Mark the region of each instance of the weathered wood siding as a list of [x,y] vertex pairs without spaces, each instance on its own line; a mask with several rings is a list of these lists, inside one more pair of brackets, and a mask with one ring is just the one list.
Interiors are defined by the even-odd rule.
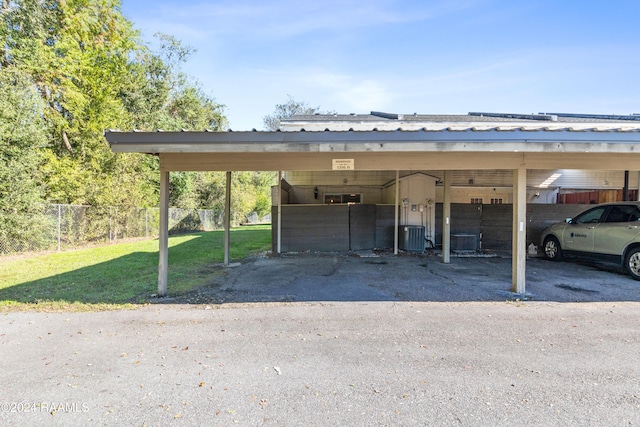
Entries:
[[355,204],[349,206],[349,226],[350,250],[363,250],[375,248],[376,220],[376,205]]
[[[481,233],[481,245],[483,249],[493,249],[498,250],[507,249],[511,249],[512,244],[513,208],[513,204],[494,204],[483,205],[481,225],[480,229]],[[527,241],[527,245],[531,242]]]
[[[282,245],[280,249],[284,252],[317,251],[333,251],[364,250],[378,248],[393,248],[394,206],[357,204],[355,205],[292,205],[282,206]],[[272,229],[273,252],[277,251],[277,229],[274,225]],[[272,223],[277,225],[277,206],[273,206],[272,211]]]
[[[480,242],[482,249],[497,250],[511,250],[512,244],[512,222],[513,204],[491,205],[451,204],[451,234],[476,234],[481,238]],[[527,204],[527,246],[531,243],[538,245],[542,231],[548,226],[574,216],[593,205]],[[442,246],[442,204],[438,203],[436,207],[436,246]]]
[[[316,251],[349,251],[349,205],[288,205],[282,207],[282,241],[281,248],[282,252],[297,252],[309,250]],[[272,226],[273,246],[277,249],[277,228]],[[273,224],[277,224],[277,207],[272,207]]]
[[[452,203],[451,208],[450,229],[452,234],[473,234],[478,236],[478,243],[481,230],[482,213],[483,205],[477,204],[470,204]],[[435,210],[435,224],[436,246],[442,246],[443,212],[443,207],[442,203],[437,203]]]
[[543,205],[532,204],[527,206],[527,245],[533,242],[535,245],[539,245],[542,232],[545,228],[555,223],[563,221],[567,218],[571,218],[575,216],[579,213],[593,206],[588,204],[582,204],[560,205],[557,204]]
[[[317,251],[341,251],[375,249],[373,248],[388,249],[393,247],[394,205],[290,205],[282,206],[283,217],[282,224],[282,252]],[[478,236],[478,246],[490,250],[510,250],[512,245],[512,220],[513,204],[491,205],[451,204],[451,234],[473,234]],[[541,233],[548,225],[565,220],[592,206],[587,205],[527,204],[527,246],[531,243],[539,245]],[[442,246],[442,203],[436,204],[436,246]],[[277,230],[275,225],[272,229],[273,251],[277,249]],[[272,209],[272,223],[277,224],[277,206]]]
[[395,222],[394,217],[395,209],[395,205],[376,205],[376,225],[375,248],[384,249],[394,248],[394,232]]

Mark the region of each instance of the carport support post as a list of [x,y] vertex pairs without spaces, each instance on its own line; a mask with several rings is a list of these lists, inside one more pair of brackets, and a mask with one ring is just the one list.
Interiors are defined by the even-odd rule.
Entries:
[[158,288],[157,297],[163,297],[167,296],[168,282],[168,221],[169,199],[169,183],[170,173],[161,169],[160,176],[160,187],[159,238],[159,258],[158,281]]
[[224,237],[224,265],[229,267],[230,259],[230,237],[231,215],[231,171],[226,171],[226,187],[225,200]]
[[395,220],[394,223],[394,255],[398,255],[398,251],[399,235],[398,236],[399,228],[399,183],[400,185],[399,176],[399,172],[400,171],[396,170],[395,189],[395,205],[394,216]]
[[277,195],[278,199],[277,208],[277,253],[280,254],[281,252],[281,241],[282,209],[282,171],[278,171],[278,188]]
[[450,263],[450,228],[451,206],[451,171],[444,171],[443,212],[443,221],[442,244],[442,263]]
[[513,171],[513,223],[512,246],[512,292],[520,294],[525,294],[526,255],[526,185],[527,171],[525,167],[521,167]]

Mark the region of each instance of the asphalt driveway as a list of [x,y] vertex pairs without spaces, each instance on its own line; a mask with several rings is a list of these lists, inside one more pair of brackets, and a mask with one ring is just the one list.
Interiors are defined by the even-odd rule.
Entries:
[[330,254],[326,253],[304,253],[288,254],[272,257],[262,256],[232,268],[217,267],[217,274],[213,274],[200,289],[179,298],[169,298],[164,302],[197,303],[253,302],[374,301],[488,301],[521,300],[565,302],[640,301],[640,282],[632,279],[617,266],[588,264],[580,262],[552,262],[539,258],[527,258],[527,283],[525,295],[512,294],[511,289],[511,258],[501,255],[452,257],[450,264],[443,264],[437,254],[406,254],[398,256],[383,253],[375,257],[372,252],[359,255],[351,253]]

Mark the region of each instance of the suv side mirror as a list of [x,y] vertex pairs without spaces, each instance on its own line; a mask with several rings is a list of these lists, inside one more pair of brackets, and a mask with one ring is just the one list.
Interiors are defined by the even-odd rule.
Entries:
[[565,221],[566,223],[571,224],[573,223],[573,219],[571,218],[566,218]]

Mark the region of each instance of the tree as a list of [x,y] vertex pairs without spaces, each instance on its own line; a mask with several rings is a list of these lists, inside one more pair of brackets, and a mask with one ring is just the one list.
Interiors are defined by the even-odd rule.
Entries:
[[[186,62],[194,50],[169,35],[158,33],[154,35],[160,41],[160,48],[157,53],[146,48],[141,51],[133,67],[128,86],[122,89],[121,97],[133,120],[133,127],[140,130],[152,131],[159,129],[170,131],[183,129],[220,131],[227,127],[227,120],[223,113],[225,107],[206,94],[199,84],[180,71],[181,64]],[[210,201],[200,190],[204,182],[208,180],[206,174],[201,172],[175,172],[171,174],[170,189],[170,205],[188,209],[211,208]],[[155,160],[152,167],[157,171],[159,166]]]
[[320,107],[311,108],[304,102],[299,102],[293,99],[291,95],[287,95],[289,100],[283,104],[277,104],[273,113],[264,117],[263,121],[265,129],[271,131],[275,131],[279,129],[281,120],[294,115],[322,113],[325,112],[320,111]]
[[153,52],[146,48],[140,52],[136,61],[132,67],[128,84],[122,91],[120,95],[133,120],[133,125],[136,129],[151,131],[159,129],[166,130],[178,130],[182,129],[197,130],[207,129],[217,131],[227,128],[227,118],[223,115],[224,107],[204,92],[200,85],[181,72],[180,67],[194,51],[191,47],[185,46],[173,37],[162,33],[153,35],[160,41],[160,51]]
[[[153,52],[143,44],[132,24],[121,13],[119,0],[3,0],[0,9],[0,68],[15,67],[27,73],[42,99],[41,114],[47,125],[49,147],[40,150],[45,161],[42,168],[47,200],[62,203],[104,205],[157,205],[158,158],[137,154],[114,154],[109,148],[102,132],[107,128],[154,130],[205,129],[220,130],[226,127],[223,107],[180,71],[180,66],[193,51],[171,36],[158,34],[161,44],[159,52]],[[186,180],[180,200],[193,200],[192,183]]]
[[[41,125],[45,145],[38,143],[38,138],[33,138],[33,151],[24,156],[24,172],[35,169],[30,163],[36,156],[39,164],[32,176],[40,178],[44,181],[38,192],[25,192],[50,202],[112,206],[158,206],[159,163],[157,157],[128,153],[112,153],[103,135],[105,129],[176,130],[224,130],[227,126],[224,107],[204,91],[198,82],[181,72],[180,67],[194,51],[170,35],[156,34],[160,47],[156,52],[141,42],[138,33],[120,11],[120,0],[0,0],[0,71],[19,70],[24,80],[3,80],[2,88],[15,96],[23,96],[27,87],[31,87],[31,97],[23,97],[25,101],[40,98],[38,103],[31,103],[38,119],[29,123]],[[211,194],[202,191],[202,184],[211,178],[195,172],[172,173],[172,205],[193,208],[207,207]],[[2,172],[20,178],[20,163],[10,162],[2,165]],[[25,127],[24,132],[32,132],[32,127]]]
[[[42,110],[41,99],[27,75],[14,67],[1,67],[0,72],[0,231],[1,241],[12,241],[16,249],[31,249],[22,247],[28,241],[36,241],[41,237],[46,223],[42,213],[42,206],[44,190],[41,182],[42,150],[47,144],[46,126],[40,113]],[[5,251],[10,248],[0,248],[0,252]]]
[[123,82],[128,78],[130,58],[140,45],[137,33],[122,14],[117,0],[15,0],[3,13],[6,34],[5,53],[2,59],[5,66],[14,66],[28,73],[44,103],[41,113],[46,121],[50,144],[43,154],[47,160],[44,168],[48,200],[64,203],[94,204],[104,192],[120,192],[120,199],[128,197],[129,188],[107,186],[117,167],[103,135],[104,129],[126,127],[129,117],[118,95]]

